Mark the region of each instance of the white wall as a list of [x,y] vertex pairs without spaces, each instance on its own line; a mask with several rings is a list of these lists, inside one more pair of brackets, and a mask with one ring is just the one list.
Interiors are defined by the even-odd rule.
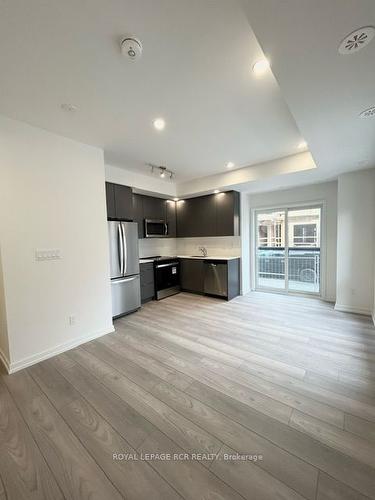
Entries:
[[[104,164],[102,151],[4,117],[0,117],[0,170],[1,174],[0,195],[0,228],[3,274],[7,311],[10,366],[14,370],[89,339],[106,333],[112,330],[109,266],[104,183]],[[61,249],[62,260],[36,262],[34,249]],[[76,324],[70,327],[68,317],[76,315]]]
[[243,295],[251,291],[251,278],[250,273],[251,251],[250,246],[251,242],[250,235],[251,212],[250,199],[250,195],[245,193],[241,193],[241,201],[240,205],[241,215],[241,253],[242,257],[241,262],[241,292]]
[[7,326],[6,309],[5,292],[4,288],[2,267],[1,248],[0,250],[0,359],[6,366],[8,365],[9,355],[8,333]]
[[[242,224],[249,226],[246,216],[250,218],[249,213],[252,209],[263,208],[283,207],[292,205],[305,204],[320,202],[324,202],[325,208],[325,212],[324,217],[326,229],[323,234],[323,238],[326,242],[325,269],[325,279],[322,285],[322,296],[325,300],[334,301],[336,296],[336,250],[337,228],[337,182],[330,182],[297,187],[292,189],[283,190],[264,193],[248,194],[248,202],[243,195],[244,209],[243,207]],[[250,248],[250,252],[251,258],[249,263],[243,256],[243,272],[245,276],[243,282],[246,290],[247,277],[250,277],[252,287],[254,284],[254,257],[252,254],[252,240],[253,231],[252,227],[249,235],[242,231],[243,240],[242,245],[245,251]]]
[[105,165],[105,173],[106,181],[129,186],[138,190],[172,197],[172,198],[176,196],[176,184],[167,179],[164,180],[159,178],[158,176],[146,175],[114,166],[110,165]]
[[374,266],[375,244],[375,168],[341,175],[338,179],[338,228],[337,279],[337,290],[336,309],[372,315],[374,307]]

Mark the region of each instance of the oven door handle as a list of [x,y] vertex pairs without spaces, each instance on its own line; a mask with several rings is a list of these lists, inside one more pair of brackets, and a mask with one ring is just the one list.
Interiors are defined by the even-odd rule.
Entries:
[[173,263],[168,263],[164,264],[156,265],[156,269],[168,267],[175,266],[179,264],[179,262],[171,262]]

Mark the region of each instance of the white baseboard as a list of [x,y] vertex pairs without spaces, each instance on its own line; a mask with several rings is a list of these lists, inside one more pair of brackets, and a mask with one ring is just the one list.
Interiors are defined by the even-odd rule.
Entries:
[[107,329],[103,331],[96,332],[88,336],[78,338],[63,344],[61,344],[50,349],[41,352],[23,359],[19,361],[13,362],[4,363],[9,374],[14,373],[20,370],[57,355],[74,348],[78,346],[105,335],[111,333],[115,331],[113,325]]
[[341,312],[345,312],[357,314],[361,315],[372,316],[372,311],[371,311],[367,309],[360,308],[338,304],[336,302],[334,309]]
[[328,302],[329,303],[335,304],[336,300],[336,298],[334,297],[324,296],[326,297],[321,297],[324,302]]
[[4,352],[0,349],[0,361],[4,366],[7,372],[10,373],[10,364],[8,359]]

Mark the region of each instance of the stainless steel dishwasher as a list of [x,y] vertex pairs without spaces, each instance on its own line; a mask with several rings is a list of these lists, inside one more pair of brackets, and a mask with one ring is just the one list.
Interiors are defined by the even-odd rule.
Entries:
[[206,261],[205,264],[204,289],[204,293],[214,295],[227,297],[228,293],[228,268],[226,262],[214,262]]

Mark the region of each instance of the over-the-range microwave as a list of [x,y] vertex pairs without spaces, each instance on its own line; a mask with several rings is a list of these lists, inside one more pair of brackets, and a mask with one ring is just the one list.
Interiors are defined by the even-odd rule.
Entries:
[[144,220],[145,230],[145,237],[148,238],[158,238],[167,237],[168,235],[168,225],[165,220],[157,219],[146,219]]

